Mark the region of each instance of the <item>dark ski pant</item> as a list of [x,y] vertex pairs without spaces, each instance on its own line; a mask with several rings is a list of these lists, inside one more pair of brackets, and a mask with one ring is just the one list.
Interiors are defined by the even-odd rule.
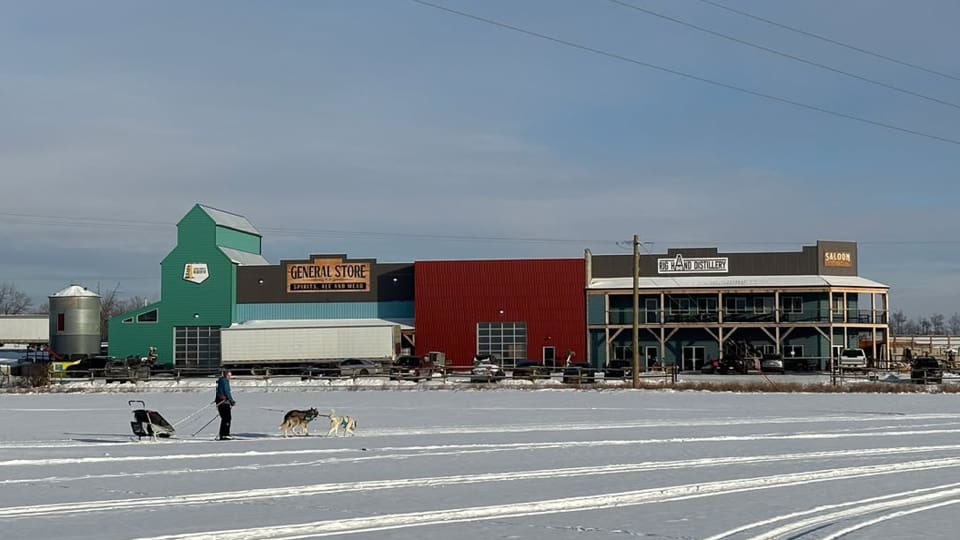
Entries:
[[228,401],[223,401],[217,405],[219,415],[221,419],[219,431],[219,438],[230,437],[230,428],[232,417],[231,411],[232,407]]

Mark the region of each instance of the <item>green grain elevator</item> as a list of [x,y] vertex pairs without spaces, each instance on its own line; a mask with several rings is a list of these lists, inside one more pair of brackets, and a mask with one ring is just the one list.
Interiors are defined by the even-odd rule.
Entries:
[[184,369],[215,370],[221,363],[220,329],[230,326],[237,318],[236,297],[237,267],[241,265],[270,265],[261,255],[261,234],[242,216],[197,204],[177,223],[177,246],[161,261],[161,301],[112,317],[109,322],[109,354],[116,357],[146,356],[152,346],[156,351],[156,363],[165,366]]

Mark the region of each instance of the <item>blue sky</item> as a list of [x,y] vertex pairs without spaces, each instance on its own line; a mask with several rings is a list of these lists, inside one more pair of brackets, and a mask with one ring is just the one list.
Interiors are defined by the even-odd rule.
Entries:
[[[655,253],[671,247],[716,246],[729,251],[796,250],[819,239],[859,241],[861,275],[892,285],[892,306],[913,315],[960,312],[958,216],[960,145],[915,136],[778,103],[575,49],[401,0],[274,2],[0,2],[0,165],[5,195],[0,201],[0,282],[11,282],[42,303],[47,295],[73,282],[154,298],[159,295],[159,262],[175,244],[175,222],[197,202],[245,215],[264,233],[264,255],[273,262],[322,251],[389,260],[581,256],[585,247],[597,253],[626,252],[615,244],[639,233]],[[629,0],[630,4],[957,105],[951,106],[889,90],[747,47],[609,2],[577,0],[435,0],[442,5],[634,59],[772,95],[945,138],[960,140],[960,82],[875,58],[752,20],[697,0]],[[715,0],[734,8],[958,77],[957,2]],[[563,242],[484,240],[475,237],[559,239]]]

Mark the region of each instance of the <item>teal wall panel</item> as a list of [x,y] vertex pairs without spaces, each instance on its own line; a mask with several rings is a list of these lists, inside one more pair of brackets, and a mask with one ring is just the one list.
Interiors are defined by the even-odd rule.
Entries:
[[602,366],[606,364],[607,359],[605,343],[605,334],[603,330],[589,330],[589,341],[588,345],[589,349],[589,359],[591,364],[595,366]]
[[394,302],[349,302],[242,304],[236,306],[238,321],[254,320],[319,319],[372,319],[376,318],[391,319],[414,319],[414,301],[396,301]]
[[255,235],[222,227],[216,227],[216,245],[224,247],[231,248],[250,253],[261,254],[261,238]]
[[606,323],[605,312],[605,295],[601,294],[587,294],[587,323],[591,325],[601,325]]

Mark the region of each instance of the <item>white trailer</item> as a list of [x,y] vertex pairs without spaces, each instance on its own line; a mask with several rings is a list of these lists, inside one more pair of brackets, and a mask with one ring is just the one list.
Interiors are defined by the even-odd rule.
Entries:
[[332,361],[349,358],[358,358],[384,362],[392,360],[400,342],[400,324],[374,318],[374,320],[353,320],[251,321],[235,324],[221,331],[221,353],[223,366],[229,368],[246,368],[253,369],[290,366],[309,366],[326,364]]
[[0,315],[0,346],[13,344],[22,345],[46,345],[49,341],[49,335],[50,323],[47,315]]

